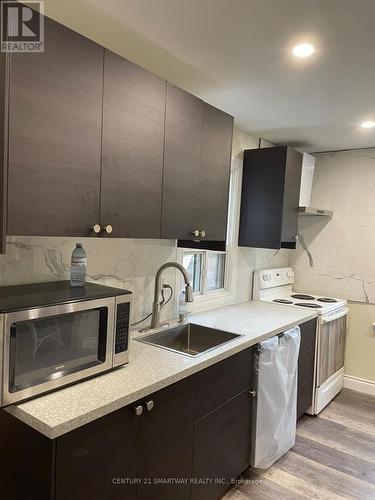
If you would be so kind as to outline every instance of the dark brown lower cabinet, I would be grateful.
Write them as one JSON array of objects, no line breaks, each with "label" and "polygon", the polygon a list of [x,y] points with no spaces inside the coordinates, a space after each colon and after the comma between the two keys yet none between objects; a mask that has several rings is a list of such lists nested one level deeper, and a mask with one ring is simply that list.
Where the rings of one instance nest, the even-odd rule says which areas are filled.
[{"label": "dark brown lower cabinet", "polygon": [[311,406],[314,387],[314,374],[315,352],[316,328],[317,319],[313,319],[300,325],[301,333],[301,340],[298,363],[298,377],[297,400],[297,419],[299,420]]},{"label": "dark brown lower cabinet", "polygon": [[121,483],[122,479],[132,479],[137,477],[138,448],[138,437],[140,420],[130,408],[123,408],[62,436],[56,440],[56,463],[55,500],[81,500],[86,497],[91,500],[112,499],[132,500],[136,498],[136,483],[131,481],[124,487]]},{"label": "dark brown lower cabinet", "polygon": [[137,500],[188,500],[190,496],[190,480],[193,449],[193,436],[194,402],[195,397],[193,377],[189,377],[145,399],[146,405],[152,403],[153,407],[150,412],[146,411],[140,418],[141,429],[139,439],[139,449],[138,476],[140,480],[137,490]]},{"label": "dark brown lower cabinet", "polygon": [[[65,435],[57,439],[56,466],[56,480],[55,500],[81,500],[85,498],[96,500],[171,499],[188,499],[190,495],[189,479],[191,468],[193,442],[194,385],[191,377],[151,395],[146,399],[112,413]],[[136,416],[135,409],[138,405],[143,407],[142,415]],[[178,482],[182,477],[186,482]]]},{"label": "dark brown lower cabinet", "polygon": [[0,498],[10,500],[49,500],[54,498],[53,483],[55,459],[55,442],[46,437],[1,409],[0,414]]},{"label": "dark brown lower cabinet", "polygon": [[194,451],[191,498],[193,500],[220,499],[230,487],[233,482],[243,471],[249,467],[252,397],[248,389],[241,393],[205,417],[196,422],[194,432]]},{"label": "dark brown lower cabinet", "polygon": [[[0,482],[2,497],[18,500],[118,500],[185,500],[218,500],[228,490],[234,480],[249,466],[251,446],[252,380],[253,348],[249,348],[145,398],[53,440],[47,438],[2,410],[0,412]],[[299,363],[298,412],[299,417],[312,403],[316,319],[301,325],[302,336]],[[138,417],[134,410],[136,406],[142,406],[144,412]]]}]

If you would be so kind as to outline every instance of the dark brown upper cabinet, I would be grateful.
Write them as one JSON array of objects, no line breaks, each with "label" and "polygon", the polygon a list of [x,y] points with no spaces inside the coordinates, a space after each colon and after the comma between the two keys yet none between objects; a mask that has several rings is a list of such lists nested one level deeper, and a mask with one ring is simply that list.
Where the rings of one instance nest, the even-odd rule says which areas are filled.
[{"label": "dark brown upper cabinet", "polygon": [[90,228],[99,221],[101,133],[103,54],[104,48],[52,20],[45,18],[45,52],[36,54],[15,54],[11,56],[7,74],[9,89],[8,200],[7,235],[90,236]]},{"label": "dark brown upper cabinet", "polygon": [[205,240],[225,241],[226,239],[229,187],[232,142],[233,128],[233,117],[212,106],[205,103],[203,117],[201,165],[199,179],[199,214],[198,223],[200,228],[206,232]]},{"label": "dark brown upper cabinet", "polygon": [[0,253],[6,253],[6,236],[7,214],[7,176],[8,150],[7,146],[8,140],[8,111],[9,103],[7,98],[9,91],[9,67],[10,59],[9,55],[0,51]]},{"label": "dark brown upper cabinet", "polygon": [[105,236],[132,238],[166,238],[193,241],[193,231],[200,233],[194,237],[205,243],[215,240],[224,242],[226,234],[228,195],[233,118],[199,99],[54,21],[45,17],[45,53],[0,54],[0,153],[3,158],[0,179],[0,251],[5,251],[5,235],[76,236]]},{"label": "dark brown upper cabinet", "polygon": [[164,166],[163,197],[162,223],[161,234],[163,238],[191,239],[194,230],[198,229],[199,205],[199,189],[202,131],[204,102],[187,92],[169,83],[167,84],[166,107]]},{"label": "dark brown upper cabinet", "polygon": [[204,233],[194,237],[203,241],[219,240],[223,242],[226,238],[227,216],[231,149],[233,126],[233,117],[207,104],[190,94],[168,83],[167,86],[165,142],[162,225],[162,237],[192,240],[195,232]]},{"label": "dark brown upper cabinet", "polygon": [[153,74],[109,51],[105,51],[103,113],[103,142],[100,222],[103,227],[109,224],[113,227],[112,237],[151,238],[160,238],[162,187],[166,82]]},{"label": "dark brown upper cabinet", "polygon": [[244,154],[241,206],[239,236],[239,245],[242,246],[274,249],[287,248],[295,248],[298,228],[298,210],[302,163],[302,154],[288,147],[285,146],[246,150]]}]

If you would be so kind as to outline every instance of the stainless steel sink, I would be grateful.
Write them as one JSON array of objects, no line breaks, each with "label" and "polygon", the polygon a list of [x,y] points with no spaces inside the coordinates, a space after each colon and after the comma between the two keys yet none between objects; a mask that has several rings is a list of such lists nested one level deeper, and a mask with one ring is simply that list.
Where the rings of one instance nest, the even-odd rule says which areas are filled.
[{"label": "stainless steel sink", "polygon": [[197,356],[217,347],[241,337],[241,335],[231,333],[205,327],[191,323],[188,323],[153,333],[145,335],[141,337],[135,338],[135,340],[186,355],[193,357]]}]

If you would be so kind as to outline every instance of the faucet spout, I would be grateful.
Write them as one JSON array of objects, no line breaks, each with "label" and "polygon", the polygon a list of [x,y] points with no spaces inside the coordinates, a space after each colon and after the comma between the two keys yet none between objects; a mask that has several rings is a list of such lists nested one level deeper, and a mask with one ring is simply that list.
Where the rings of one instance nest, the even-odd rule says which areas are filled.
[{"label": "faucet spout", "polygon": [[167,262],[161,266],[158,270],[156,274],[155,281],[154,296],[150,329],[155,329],[159,328],[160,324],[160,294],[162,285],[161,280],[162,274],[165,269],[171,268],[175,268],[179,270],[183,276],[185,284],[185,302],[193,302],[193,293],[188,274],[185,268],[180,264],[176,262]]}]

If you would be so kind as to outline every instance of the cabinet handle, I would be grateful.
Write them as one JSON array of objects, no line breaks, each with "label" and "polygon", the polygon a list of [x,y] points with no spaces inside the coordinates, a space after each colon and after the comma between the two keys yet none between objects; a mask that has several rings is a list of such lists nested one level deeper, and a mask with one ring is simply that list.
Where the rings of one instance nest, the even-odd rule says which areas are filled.
[{"label": "cabinet handle", "polygon": [[203,230],[202,231],[201,230],[199,234],[203,239],[206,235],[206,232]]},{"label": "cabinet handle", "polygon": [[195,230],[192,232],[193,236],[197,238],[198,236],[199,238],[200,232],[197,228],[196,230]]},{"label": "cabinet handle", "polygon": [[102,232],[106,232],[108,234],[112,233],[113,229],[112,225],[109,224],[105,226],[101,226],[98,224],[96,224],[92,226],[91,229],[94,233],[98,234]]},{"label": "cabinet handle", "polygon": [[98,224],[96,224],[92,226],[91,229],[94,233],[99,234],[101,231],[101,226]]},{"label": "cabinet handle", "polygon": [[138,416],[142,415],[143,411],[143,407],[142,405],[138,405],[134,407],[134,411],[137,416]]},{"label": "cabinet handle", "polygon": [[256,391],[254,390],[250,390],[249,393],[253,399],[254,398],[256,397]]},{"label": "cabinet handle", "polygon": [[154,407],[154,402],[155,401],[151,400],[147,402],[146,401],[146,405],[147,411],[151,411]]}]

